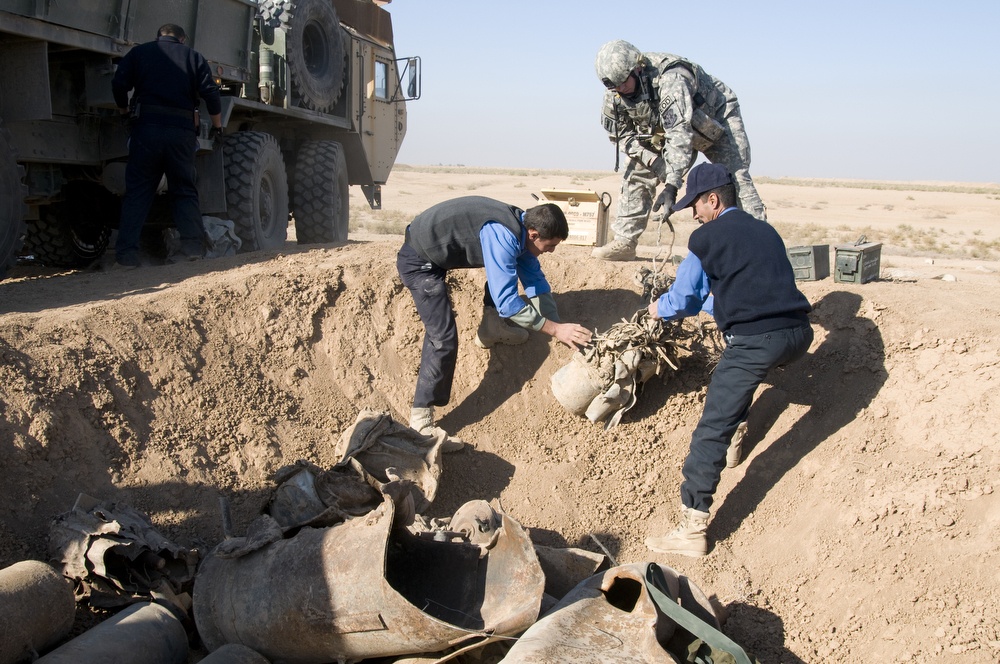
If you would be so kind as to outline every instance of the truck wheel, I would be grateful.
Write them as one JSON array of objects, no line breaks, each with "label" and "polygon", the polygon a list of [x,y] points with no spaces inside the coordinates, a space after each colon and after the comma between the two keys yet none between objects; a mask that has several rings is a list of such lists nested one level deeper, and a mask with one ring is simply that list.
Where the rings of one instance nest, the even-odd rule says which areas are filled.
[{"label": "truck wheel", "polygon": [[295,6],[292,0],[260,0],[258,6],[257,17],[261,19],[266,26],[271,28],[287,30]]},{"label": "truck wheel", "polygon": [[25,233],[25,213],[24,198],[26,191],[22,183],[23,177],[23,168],[17,162],[10,135],[0,122],[0,279],[4,278],[9,268],[15,264]]},{"label": "truck wheel", "polygon": [[271,135],[260,132],[238,132],[224,137],[223,145],[228,216],[234,223],[236,232],[242,243],[240,252],[281,248],[286,241],[289,213],[288,187],[285,167],[277,141]]},{"label": "truck wheel", "polygon": [[322,112],[328,112],[339,99],[344,83],[346,68],[346,53],[340,24],[335,9],[329,0],[298,0],[290,23],[286,47],[286,53],[291,75],[293,89],[297,92],[302,106]]},{"label": "truck wheel", "polygon": [[349,223],[349,188],[347,168],[342,146],[335,141],[311,141],[304,144],[298,153],[293,194],[293,210],[297,239],[300,244],[342,242],[347,240]]},{"label": "truck wheel", "polygon": [[120,202],[117,197],[96,185],[82,182],[70,182],[63,190],[64,200],[42,207],[40,218],[29,224],[24,245],[24,253],[33,255],[36,259],[48,266],[72,268],[84,268],[101,257],[109,245],[112,224],[116,221],[120,212]]}]

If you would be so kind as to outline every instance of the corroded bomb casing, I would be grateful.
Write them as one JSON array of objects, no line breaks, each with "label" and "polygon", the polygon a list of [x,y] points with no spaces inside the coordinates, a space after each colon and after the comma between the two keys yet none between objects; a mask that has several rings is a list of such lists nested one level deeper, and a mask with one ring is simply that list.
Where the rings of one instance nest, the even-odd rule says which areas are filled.
[{"label": "corroded bomb casing", "polygon": [[207,557],[200,566],[193,593],[194,618],[203,643],[211,650],[228,643],[241,643],[282,664],[323,664],[334,661],[438,651],[479,634],[517,635],[536,620],[544,588],[544,576],[529,539],[518,523],[503,514],[496,542],[486,550],[467,542],[436,541],[393,526],[393,503],[388,500],[365,516],[326,528],[303,528],[297,533],[238,558]]},{"label": "corroded bomb casing", "polygon": [[[651,563],[634,563],[616,567],[594,575],[581,582],[541,619],[524,632],[510,650],[504,660],[526,664],[575,664],[582,660],[612,664],[642,662],[653,664],[671,664],[680,660],[665,649],[677,625],[657,607],[645,584],[645,567]],[[719,628],[718,618],[709,600],[695,584],[669,567],[659,565],[670,597],[677,599],[682,607],[715,629]]]},{"label": "corroded bomb casing", "polygon": [[37,660],[35,664],[125,664],[135,662],[143,664],[185,664],[188,657],[188,639],[184,628],[179,619],[167,608],[158,604],[146,602],[132,605]]},{"label": "corroded bomb casing", "polygon": [[200,661],[200,664],[270,664],[269,660],[252,649],[242,645],[236,644],[225,644]]},{"label": "corroded bomb casing", "polygon": [[71,583],[49,565],[38,561],[22,561],[0,570],[0,664],[12,664],[33,654],[43,652],[68,634],[72,626],[75,615],[75,599]]}]

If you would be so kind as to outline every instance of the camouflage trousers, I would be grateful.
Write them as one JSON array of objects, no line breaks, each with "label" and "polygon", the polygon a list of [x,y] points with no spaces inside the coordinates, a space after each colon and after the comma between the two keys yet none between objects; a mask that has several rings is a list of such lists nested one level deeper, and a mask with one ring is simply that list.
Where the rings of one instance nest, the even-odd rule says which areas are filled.
[{"label": "camouflage trousers", "polygon": [[[738,104],[734,104],[736,110],[725,119],[726,135],[705,151],[704,155],[710,162],[723,165],[732,173],[740,207],[756,218],[767,221],[766,209],[749,174],[750,148],[739,112]],[[634,159],[629,161],[623,176],[621,192],[618,201],[616,218],[611,226],[616,238],[634,243],[646,228],[659,182],[657,176],[640,162]],[[699,153],[693,152],[684,170],[685,173],[692,167]],[[679,190],[678,199],[685,193]]]},{"label": "camouflage trousers", "polygon": [[723,109],[724,117],[718,119],[726,129],[726,135],[704,151],[704,155],[710,162],[725,166],[733,176],[741,209],[757,219],[767,221],[766,209],[751,178],[749,171],[751,160],[750,146],[741,115],[738,102],[730,101]]}]

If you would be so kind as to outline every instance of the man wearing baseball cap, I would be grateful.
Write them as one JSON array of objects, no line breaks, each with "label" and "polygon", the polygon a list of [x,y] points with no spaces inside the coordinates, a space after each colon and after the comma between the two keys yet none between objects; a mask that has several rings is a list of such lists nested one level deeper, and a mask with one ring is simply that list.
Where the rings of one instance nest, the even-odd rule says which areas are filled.
[{"label": "man wearing baseball cap", "polygon": [[739,464],[740,451],[729,449],[737,428],[746,421],[753,394],[772,368],[795,361],[805,354],[814,338],[807,314],[812,310],[807,298],[798,290],[783,241],[771,225],[737,209],[737,196],[731,175],[722,164],[701,163],[689,172],[686,195],[671,208],[674,212],[692,206],[694,218],[702,225],[689,236],[689,254],[677,268],[676,279],[669,290],[648,306],[652,318],[677,319],[698,314],[710,294],[714,297],[713,314],[727,345],[712,375],[701,419],[695,430],[682,471],[680,525],[664,536],[646,538],[646,546],[656,552],[702,557],[708,553],[707,526],[714,493],[724,467]]}]

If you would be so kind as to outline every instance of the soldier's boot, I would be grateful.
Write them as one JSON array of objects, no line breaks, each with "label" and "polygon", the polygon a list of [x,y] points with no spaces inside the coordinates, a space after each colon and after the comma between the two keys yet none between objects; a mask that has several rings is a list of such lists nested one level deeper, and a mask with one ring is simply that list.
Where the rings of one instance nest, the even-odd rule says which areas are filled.
[{"label": "soldier's boot", "polygon": [[529,337],[529,332],[525,329],[508,323],[500,317],[496,309],[492,307],[484,307],[482,320],[479,326],[475,340],[476,345],[487,350],[497,344],[512,345],[519,345],[525,343]]},{"label": "soldier's boot", "polygon": [[732,438],[729,448],[727,449],[726,464],[728,468],[733,468],[738,466],[742,460],[742,444],[747,434],[748,426],[746,421],[742,421],[738,426]]},{"label": "soldier's boot", "polygon": [[411,411],[409,424],[410,428],[425,436],[432,437],[440,437],[444,440],[441,445],[441,451],[445,453],[457,452],[463,449],[467,443],[459,438],[450,435],[441,428],[434,425],[433,414],[433,407],[425,407],[421,408],[413,407]]},{"label": "soldier's boot", "polygon": [[636,241],[616,237],[613,241],[605,245],[595,248],[592,252],[592,257],[602,260],[611,261],[630,261],[635,259],[636,255]]},{"label": "soldier's boot", "polygon": [[646,546],[653,551],[661,553],[671,553],[694,557],[700,557],[708,554],[707,528],[709,513],[682,506],[680,523],[675,529],[666,535],[658,537],[650,537],[645,540]]}]

